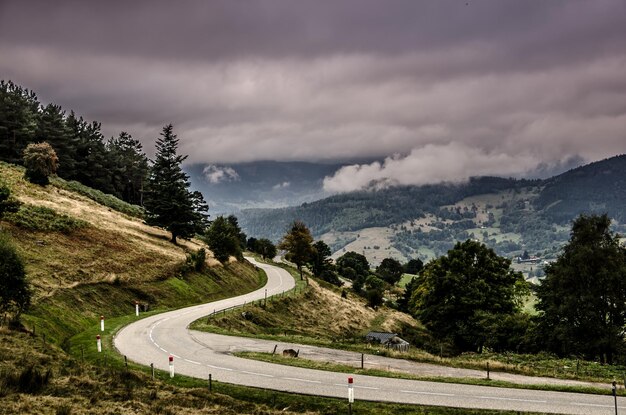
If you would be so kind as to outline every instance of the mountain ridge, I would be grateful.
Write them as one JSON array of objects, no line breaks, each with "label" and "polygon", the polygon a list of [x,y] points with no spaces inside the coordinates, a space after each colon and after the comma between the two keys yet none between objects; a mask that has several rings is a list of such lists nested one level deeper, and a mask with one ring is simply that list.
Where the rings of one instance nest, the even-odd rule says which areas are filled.
[{"label": "mountain ridge", "polygon": [[[568,238],[561,228],[580,214],[608,213],[620,227],[626,220],[626,179],[621,172],[626,171],[626,154],[617,156],[590,163],[546,179],[519,179],[482,176],[472,178],[463,183],[389,187],[385,189],[340,194],[297,206],[277,209],[245,209],[238,215],[243,229],[250,235],[278,240],[290,222],[297,219],[302,220],[309,226],[314,236],[329,241],[335,253],[347,245],[340,242],[359,238],[359,230],[375,228],[393,229],[388,246],[394,246],[404,260],[415,256],[430,257],[443,252],[456,240],[471,238],[480,239],[477,234],[484,234],[484,227],[490,234],[482,239],[492,245],[502,254],[514,256],[528,249],[553,252]],[[426,235],[437,236],[439,244],[427,243],[422,245],[441,245],[428,256],[418,252],[419,242]],[[416,221],[427,221],[420,230],[409,225]],[[482,204],[481,199],[493,199],[492,195],[498,195],[498,199]],[[502,239],[502,234],[517,234],[507,239]]]}]

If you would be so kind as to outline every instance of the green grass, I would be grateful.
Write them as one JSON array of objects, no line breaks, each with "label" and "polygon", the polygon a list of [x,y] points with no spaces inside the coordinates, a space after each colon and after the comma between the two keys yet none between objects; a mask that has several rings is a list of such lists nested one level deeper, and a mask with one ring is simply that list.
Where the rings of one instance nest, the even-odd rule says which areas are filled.
[{"label": "green grass", "polygon": [[59,232],[67,234],[75,230],[88,226],[88,223],[82,220],[73,218],[65,214],[59,214],[54,210],[46,207],[23,204],[17,212],[7,213],[3,216],[5,221],[10,222],[19,227],[32,231],[55,232]]},{"label": "green grass", "polygon": [[406,286],[411,280],[412,279],[416,277],[416,275],[410,274],[403,274],[402,278],[401,279],[398,283],[397,285],[402,288],[405,288]]}]

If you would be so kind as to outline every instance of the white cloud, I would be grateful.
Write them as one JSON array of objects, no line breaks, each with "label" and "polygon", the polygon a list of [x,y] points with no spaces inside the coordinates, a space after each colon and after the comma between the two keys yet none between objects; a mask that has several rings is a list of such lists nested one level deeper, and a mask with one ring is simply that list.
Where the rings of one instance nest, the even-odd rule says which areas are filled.
[{"label": "white cloud", "polygon": [[214,184],[231,181],[237,181],[241,179],[238,174],[232,167],[222,167],[214,165],[208,165],[203,169],[203,173],[206,178],[210,183]]},{"label": "white cloud", "polygon": [[430,183],[466,181],[470,176],[490,175],[513,176],[522,174],[537,168],[537,160],[529,154],[523,155],[512,155],[501,153],[489,152],[459,143],[450,143],[443,145],[427,145],[421,148],[415,149],[405,156],[396,155],[385,159],[383,163],[376,162],[368,164],[346,166],[337,171],[333,176],[326,177],[324,181],[324,190],[331,192],[345,192],[359,190],[367,188],[379,188],[395,185],[421,185]]},{"label": "white cloud", "polygon": [[288,181],[284,181],[286,182],[279,183],[273,186],[274,191],[275,190],[279,190],[287,188],[290,186],[290,182]]}]

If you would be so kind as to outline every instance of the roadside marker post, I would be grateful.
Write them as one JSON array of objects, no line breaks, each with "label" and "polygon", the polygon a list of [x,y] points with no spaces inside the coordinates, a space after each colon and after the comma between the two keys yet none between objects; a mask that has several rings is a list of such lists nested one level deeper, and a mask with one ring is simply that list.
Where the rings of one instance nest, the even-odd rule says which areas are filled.
[{"label": "roadside marker post", "polygon": [[99,335],[96,336],[97,344],[97,350],[100,354],[102,351],[102,349],[101,336]]},{"label": "roadside marker post", "polygon": [[616,382],[615,379],[612,383],[612,392],[614,399],[615,411],[615,415],[618,415],[618,410],[616,392],[617,387],[616,386]]},{"label": "roadside marker post", "polygon": [[104,330],[104,317],[102,314],[100,317],[100,328],[103,333]]},{"label": "roadside marker post", "polygon": [[169,357],[169,362],[170,378],[174,378],[174,358],[171,354]]},{"label": "roadside marker post", "polygon": [[135,301],[135,312],[136,316],[139,316],[139,305],[138,301]]},{"label": "roadside marker post", "polygon": [[353,414],[352,413],[352,405],[354,402],[354,394],[353,383],[353,379],[352,377],[348,377],[348,395],[349,411],[349,415]]}]

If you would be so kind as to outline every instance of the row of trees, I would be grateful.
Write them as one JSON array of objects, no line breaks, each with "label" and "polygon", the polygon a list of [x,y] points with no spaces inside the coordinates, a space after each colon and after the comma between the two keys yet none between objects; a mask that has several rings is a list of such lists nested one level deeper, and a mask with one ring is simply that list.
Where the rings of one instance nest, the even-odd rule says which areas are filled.
[{"label": "row of trees", "polygon": [[141,143],[125,132],[106,140],[101,131],[101,124],[95,121],[90,122],[77,115],[72,111],[68,114],[58,105],[52,104],[44,105],[40,103],[35,93],[12,82],[0,81],[0,160],[15,164],[24,164],[24,152],[28,145],[44,142],[49,143],[58,158],[58,175],[67,180],[76,180],[88,186],[116,196],[130,203],[141,205],[143,192],[149,172],[148,160],[143,151]]},{"label": "row of trees", "polygon": [[294,221],[289,228],[278,245],[278,249],[286,251],[285,258],[295,264],[300,273],[301,279],[306,278],[302,268],[306,266],[311,272],[316,277],[339,286],[343,285],[340,276],[352,281],[352,287],[355,292],[366,297],[370,305],[375,307],[382,304],[385,291],[399,282],[405,272],[418,273],[424,265],[418,258],[404,265],[392,258],[385,258],[373,272],[366,258],[362,255],[355,252],[348,252],[337,259],[336,264],[330,258],[332,253],[330,247],[323,241],[314,241],[308,228],[302,221]]}]

